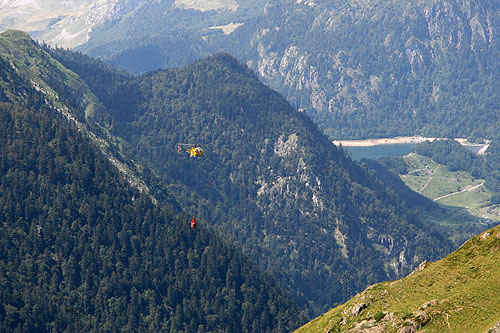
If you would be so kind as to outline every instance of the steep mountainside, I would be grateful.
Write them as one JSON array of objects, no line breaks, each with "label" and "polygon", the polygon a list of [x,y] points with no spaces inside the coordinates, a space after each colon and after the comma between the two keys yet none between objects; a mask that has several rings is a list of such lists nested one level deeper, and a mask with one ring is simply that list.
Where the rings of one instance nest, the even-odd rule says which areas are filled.
[{"label": "steep mountainside", "polygon": [[[368,171],[348,158],[342,150],[334,146],[309,118],[293,109],[281,96],[263,85],[249,69],[227,54],[220,54],[194,63],[183,69],[160,71],[133,79],[96,66],[97,61],[60,49],[49,51],[66,66],[79,74],[93,90],[112,117],[111,133],[122,138],[122,149],[126,155],[151,167],[161,177],[182,207],[200,217],[201,223],[211,224],[219,233],[242,248],[249,256],[270,273],[303,304],[322,307],[345,298],[372,282],[403,275],[425,259],[436,258],[450,250],[450,244],[434,232],[435,228],[425,224],[419,216],[405,205],[396,194],[387,189]],[[177,142],[201,144],[205,151],[204,158],[191,159],[183,153],[177,153]],[[374,259],[382,259],[384,264],[374,265]],[[325,293],[334,284],[340,288]],[[361,272],[353,278],[349,275],[353,271]],[[104,84],[111,76],[115,81]]]},{"label": "steep mountainside", "polygon": [[498,131],[500,93],[494,83],[499,70],[500,3],[493,1],[426,0],[418,1],[383,0],[351,2],[314,1],[307,4],[286,0],[287,5],[277,9],[278,14],[252,34],[253,56],[246,58],[254,69],[281,91],[295,104],[305,108],[328,134],[337,137],[366,137],[422,134],[436,136],[495,136]]},{"label": "steep mountainside", "polygon": [[172,0],[146,1],[139,8],[129,15],[109,20],[93,30],[87,43],[79,45],[77,49],[91,56],[98,56],[113,64],[121,66],[134,73],[141,73],[162,68],[168,68],[184,66],[197,59],[207,56],[220,50],[227,51],[247,46],[239,45],[232,39],[238,28],[261,21],[267,6],[267,0],[237,1],[210,0],[200,1]]},{"label": "steep mountainside", "polygon": [[[85,129],[94,142],[131,183],[142,191],[149,193],[152,182],[148,186],[137,176],[144,167],[123,158],[115,147],[117,143],[107,132],[105,127],[109,120],[102,104],[86,84],[73,72],[67,69],[45,52],[25,33],[13,30],[9,30],[0,34],[0,60],[2,64],[2,69],[0,85],[0,100],[25,105],[29,105],[34,102],[26,98],[30,96],[29,89],[34,89],[44,95],[43,103],[63,114],[81,130]],[[169,194],[160,189],[154,193],[166,200]],[[12,85],[13,80],[18,84]],[[142,178],[146,176],[142,174]]]},{"label": "steep mountainside", "polygon": [[45,52],[38,48],[28,35],[18,31],[10,30],[0,34],[0,54],[4,63],[2,75],[16,76],[28,83],[23,86],[14,85],[10,84],[10,80],[2,80],[1,85],[3,91],[10,101],[20,103],[24,102],[24,96],[17,89],[34,89],[41,92],[47,96],[47,103],[65,113],[71,108],[74,114],[75,121],[94,116],[100,107],[98,100],[84,82],[74,73],[66,69],[59,63],[53,59]]},{"label": "steep mountainside", "polygon": [[420,134],[426,136],[451,137],[494,137],[499,132],[500,94],[496,84],[499,75],[500,47],[500,3],[496,1],[427,0],[410,2],[402,0],[350,1],[307,1],[284,0],[280,1],[236,1],[237,6],[216,7],[212,10],[179,6],[182,1],[151,1],[127,16],[107,22],[94,30],[88,42],[79,49],[136,72],[142,72],[161,67],[176,67],[219,50],[226,50],[249,65],[265,82],[282,93],[294,105],[305,110],[332,138],[356,138]]},{"label": "steep mountainside", "polygon": [[[82,83],[76,75],[63,67],[33,43],[25,34],[11,31],[0,35],[0,289],[0,332],[78,331],[168,331],[183,332],[228,331],[232,332],[286,330],[297,325],[298,309],[267,274],[263,274],[235,248],[225,244],[204,225],[191,230],[186,216],[177,214],[163,202],[156,202],[139,186],[130,186],[131,179],[109,155],[103,155],[88,121],[102,118],[85,118],[80,110],[62,102],[82,93],[92,100],[88,87],[77,85],[66,91],[71,84]],[[57,82],[53,87],[48,82]]]},{"label": "steep mountainside", "polygon": [[98,26],[110,20],[121,17],[140,7],[144,0],[73,0],[64,1],[44,0],[29,0],[25,1],[11,0],[0,0],[0,31],[12,29],[27,31],[34,38],[47,41],[54,45],[66,47],[73,47],[88,41],[90,32]]},{"label": "steep mountainside", "polygon": [[368,288],[344,304],[335,308],[302,327],[296,332],[368,332],[415,332],[421,330],[427,332],[491,332],[494,327],[500,327],[500,299],[497,294],[500,287],[500,225],[467,241],[459,249],[440,261],[432,263],[424,263],[405,279],[377,284]]},{"label": "steep mountainside", "polygon": [[500,45],[499,41],[500,3],[492,0],[424,0],[420,1],[388,0],[363,1],[289,0],[276,1],[260,0],[214,0],[199,2],[183,0],[118,0],[45,2],[33,0],[21,3],[5,0],[0,5],[0,29],[21,28],[30,31],[31,35],[52,45],[77,46],[81,51],[137,73],[168,67],[178,67],[221,50],[231,53],[257,73],[265,82],[282,93],[293,105],[304,110],[332,138],[357,138],[411,135],[446,137],[495,137],[500,130],[499,117],[500,94],[496,86],[496,79],[499,75]]}]

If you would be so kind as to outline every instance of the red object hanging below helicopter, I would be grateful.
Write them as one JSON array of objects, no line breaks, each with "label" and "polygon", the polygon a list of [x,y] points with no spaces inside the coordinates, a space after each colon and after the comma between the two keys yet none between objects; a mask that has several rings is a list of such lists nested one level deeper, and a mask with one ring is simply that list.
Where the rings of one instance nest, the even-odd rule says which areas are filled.
[{"label": "red object hanging below helicopter", "polygon": [[193,228],[193,229],[197,227],[197,223],[194,216],[193,217],[193,218],[191,222],[191,228]]}]

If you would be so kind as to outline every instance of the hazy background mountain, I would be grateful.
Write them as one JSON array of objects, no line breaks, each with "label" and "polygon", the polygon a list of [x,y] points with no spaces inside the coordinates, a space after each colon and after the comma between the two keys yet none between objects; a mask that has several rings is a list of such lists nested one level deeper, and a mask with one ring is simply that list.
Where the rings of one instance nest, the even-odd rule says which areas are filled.
[{"label": "hazy background mountain", "polygon": [[268,84],[282,93],[293,105],[305,110],[330,136],[337,138],[355,138],[419,134],[444,137],[492,137],[498,133],[500,96],[496,84],[499,68],[499,50],[500,4],[495,1],[428,0],[409,3],[401,0],[359,1],[235,1],[231,7],[226,2],[213,1],[221,5],[215,10],[179,6],[180,1],[164,1],[147,3],[130,15],[106,23],[94,30],[89,41],[78,49],[138,73],[162,67],[176,67],[219,50],[226,50],[248,65]]},{"label": "hazy background mountain", "polygon": [[47,41],[54,45],[65,47],[73,47],[89,41],[89,34],[93,28],[109,20],[122,16],[139,7],[143,1],[137,0],[99,0],[95,1],[83,0],[54,1],[50,0],[1,0],[0,5],[0,31],[11,29],[17,29],[29,32],[33,38]]},{"label": "hazy background mountain", "polygon": [[33,0],[28,2],[4,1],[1,8],[0,25],[3,29],[17,27],[30,31],[31,35],[54,45],[75,46],[79,50],[125,68],[134,73],[141,73],[160,68],[178,67],[221,50],[227,51],[249,66],[268,84],[279,91],[295,106],[305,111],[330,136],[336,138],[357,138],[420,134],[427,136],[452,137],[494,137],[498,131],[500,96],[495,84],[498,76],[499,49],[500,5],[495,1],[424,0],[410,3],[401,0],[351,1],[265,1],[212,0],[200,2],[184,0],[149,1],[145,0],[71,1],[55,4]]}]

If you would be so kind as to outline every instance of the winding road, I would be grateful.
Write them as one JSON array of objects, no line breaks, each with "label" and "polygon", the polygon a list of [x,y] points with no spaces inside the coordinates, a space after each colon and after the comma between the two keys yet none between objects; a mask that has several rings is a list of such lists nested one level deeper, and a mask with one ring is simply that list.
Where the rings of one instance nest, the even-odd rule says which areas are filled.
[{"label": "winding road", "polygon": [[471,191],[478,188],[483,185],[484,185],[484,182],[481,183],[475,186],[467,188],[463,190],[452,193],[438,197],[432,200],[435,201],[451,196],[461,193],[469,191]]},{"label": "winding road", "polygon": [[417,192],[420,193],[425,189],[432,179],[433,178],[432,175],[437,171],[440,166],[439,164],[436,168],[431,174],[429,178],[422,188]]}]

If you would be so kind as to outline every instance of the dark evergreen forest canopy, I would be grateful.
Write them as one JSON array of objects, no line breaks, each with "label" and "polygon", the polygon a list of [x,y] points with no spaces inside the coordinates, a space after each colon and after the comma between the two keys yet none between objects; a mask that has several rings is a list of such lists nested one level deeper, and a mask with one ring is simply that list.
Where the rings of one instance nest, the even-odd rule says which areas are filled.
[{"label": "dark evergreen forest canopy", "polygon": [[16,94],[23,103],[11,103],[7,97],[0,105],[0,252],[0,332],[27,331],[31,332],[52,331],[160,331],[187,332],[224,331],[228,332],[286,330],[297,325],[299,319],[297,307],[276,285],[272,278],[262,273],[233,246],[226,245],[205,226],[192,230],[185,215],[179,215],[163,204],[154,204],[150,197],[131,187],[119,172],[88,138],[50,105],[43,93],[33,88],[14,68],[21,64],[6,64],[4,56],[0,56],[1,92],[8,83],[10,99]]},{"label": "dark evergreen forest canopy", "polygon": [[[237,252],[241,250],[300,303],[317,312],[345,299],[374,282],[402,276],[424,260],[437,259],[452,249],[450,244],[369,171],[351,160],[341,148],[336,148],[307,116],[291,107],[281,95],[263,85],[249,68],[224,52],[179,69],[159,71],[135,78],[86,56],[61,49],[40,48],[24,34],[11,31],[0,35],[0,80],[5,118],[3,170],[2,211],[8,224],[2,229],[2,257],[4,290],[25,290],[19,293],[5,291],[1,311],[7,329],[20,324],[47,330],[47,326],[73,330],[142,329],[262,331],[294,326],[299,321],[295,306],[272,282]],[[200,144],[206,150],[203,158],[193,159],[177,151],[177,142]],[[192,231],[187,222],[195,214],[201,228]],[[179,216],[172,213],[176,206],[183,211]]]},{"label": "dark evergreen forest canopy", "polygon": [[[113,118],[111,131],[126,142],[122,147],[127,155],[148,165],[163,179],[185,210],[194,211],[208,221],[227,240],[234,243],[274,277],[303,304],[329,307],[335,302],[376,281],[401,276],[425,258],[438,257],[450,249],[449,243],[435,233],[424,231],[429,229],[415,211],[405,206],[394,192],[387,189],[368,171],[354,162],[340,149],[336,148],[308,117],[292,108],[280,95],[261,84],[251,71],[228,54],[221,53],[179,69],[158,71],[135,78],[119,75],[110,68],[96,71],[95,60],[59,49],[48,51],[66,66],[79,74],[103,103]],[[201,144],[205,150],[205,157],[195,160],[177,152],[177,142]],[[372,260],[386,255],[385,264],[374,266]],[[102,84],[112,76],[115,83]]]}]

